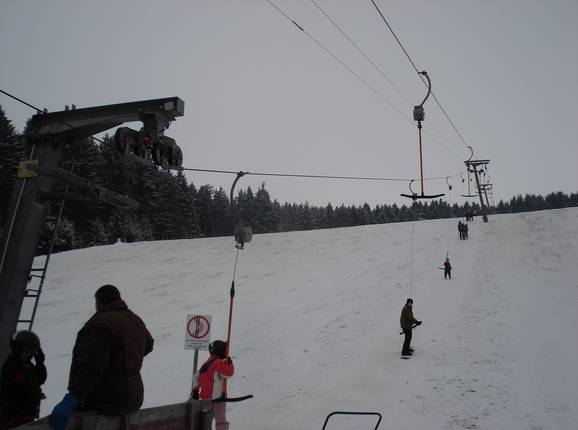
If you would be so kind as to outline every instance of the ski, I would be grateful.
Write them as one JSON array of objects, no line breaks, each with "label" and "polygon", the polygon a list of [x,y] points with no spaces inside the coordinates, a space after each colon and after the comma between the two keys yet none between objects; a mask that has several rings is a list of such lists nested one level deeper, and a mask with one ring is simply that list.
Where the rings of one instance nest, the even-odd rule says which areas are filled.
[{"label": "ski", "polygon": [[[418,326],[418,324],[413,324],[411,328],[412,330]],[[403,331],[398,334],[402,335],[404,334],[404,333]]]},{"label": "ski", "polygon": [[253,395],[244,395],[246,396],[236,397],[223,397],[213,400],[213,402],[238,402],[243,401],[248,399],[253,398]]}]

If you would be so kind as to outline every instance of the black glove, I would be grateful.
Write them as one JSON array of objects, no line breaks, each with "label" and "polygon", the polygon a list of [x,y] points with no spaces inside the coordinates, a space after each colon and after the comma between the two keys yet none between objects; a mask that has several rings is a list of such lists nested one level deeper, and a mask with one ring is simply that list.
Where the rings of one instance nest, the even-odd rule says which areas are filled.
[{"label": "black glove", "polygon": [[191,399],[198,400],[199,398],[199,393],[198,389],[193,389],[191,395]]},{"label": "black glove", "polygon": [[45,359],[45,356],[41,348],[38,348],[38,349],[35,354],[34,357],[37,364],[41,364],[44,363]]},{"label": "black glove", "polygon": [[225,360],[225,361],[227,364],[231,364],[233,363],[231,358],[229,355]]},{"label": "black glove", "polygon": [[422,321],[417,321],[416,324],[418,326],[422,324]]}]

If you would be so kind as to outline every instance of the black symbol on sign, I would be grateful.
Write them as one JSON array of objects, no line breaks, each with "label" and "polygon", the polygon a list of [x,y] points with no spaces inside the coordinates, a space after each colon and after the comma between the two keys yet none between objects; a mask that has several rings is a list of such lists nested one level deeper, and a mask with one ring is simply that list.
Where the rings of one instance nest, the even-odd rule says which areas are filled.
[{"label": "black symbol on sign", "polygon": [[195,339],[201,339],[207,336],[210,329],[210,325],[208,320],[202,316],[195,316],[189,321],[188,325],[187,330],[190,336]]}]

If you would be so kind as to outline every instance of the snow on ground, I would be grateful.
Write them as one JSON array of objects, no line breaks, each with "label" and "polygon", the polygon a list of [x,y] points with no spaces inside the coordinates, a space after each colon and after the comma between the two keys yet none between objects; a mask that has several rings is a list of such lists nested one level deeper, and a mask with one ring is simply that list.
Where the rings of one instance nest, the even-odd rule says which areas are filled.
[{"label": "snow on ground", "polygon": [[[488,223],[470,222],[470,241],[458,241],[457,219],[259,235],[238,254],[232,349],[237,372],[229,387],[230,396],[253,394],[256,398],[228,406],[232,430],[277,430],[321,429],[325,416],[335,410],[380,412],[385,419],[379,429],[578,429],[578,208],[520,214],[490,216]],[[213,339],[225,338],[230,288],[236,252],[231,237],[104,246],[56,254],[52,259],[35,326],[46,350],[49,375],[41,414],[48,414],[65,393],[73,343],[78,330],[94,311],[93,292],[103,283],[117,284],[129,306],[144,319],[155,339],[155,350],[144,360],[145,407],[185,401],[190,389],[193,353],[183,350],[186,314],[210,314],[213,319]],[[415,355],[409,360],[400,360],[399,314],[407,296],[414,297],[414,314],[425,323],[414,331]],[[374,418],[332,418],[329,429],[373,429]],[[449,247],[454,279],[444,281],[440,267]],[[413,228],[413,262],[411,256]]]}]

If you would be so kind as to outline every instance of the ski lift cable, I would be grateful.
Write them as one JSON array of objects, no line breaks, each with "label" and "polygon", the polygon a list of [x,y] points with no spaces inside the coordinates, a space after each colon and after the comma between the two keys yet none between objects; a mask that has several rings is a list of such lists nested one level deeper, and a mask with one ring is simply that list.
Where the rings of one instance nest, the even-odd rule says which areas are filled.
[{"label": "ski lift cable", "polygon": [[[404,118],[411,123],[412,121],[410,117],[406,115],[403,111],[389,100],[364,78],[356,72],[334,53],[326,47],[302,26],[292,19],[288,14],[278,7],[275,3],[270,0],[265,0],[267,3],[281,14],[307,36],[312,41],[336,61],[344,68],[361,82],[376,95]],[[432,139],[438,144],[449,151],[455,151],[445,145],[432,135]]]},{"label": "ski lift cable", "polygon": [[264,0],[268,3],[292,23],[316,44],[336,61],[359,80],[368,88],[395,110],[401,115],[411,122],[411,119],[400,109],[391,102],[372,85],[330,50],[321,43],[299,24],[289,16],[274,3],[270,0]]},{"label": "ski lift cable", "polygon": [[332,24],[356,49],[373,67],[411,106],[412,103],[406,94],[401,91],[401,90],[376,64],[351,38],[328,14],[323,8],[321,8],[315,0],[309,0]]},{"label": "ski lift cable", "polygon": [[[394,37],[398,44],[424,84],[424,85],[428,85],[423,76],[421,75],[419,70],[414,62],[403,45],[400,40],[395,33],[387,20],[377,5],[374,0],[370,0],[379,14],[386,25]],[[466,148],[470,147],[469,146],[443,107],[433,92],[432,96],[436,102],[439,107],[442,111],[457,134]]]},{"label": "ski lift cable", "polygon": [[[251,172],[247,171],[242,173],[245,175],[279,177],[299,178],[312,179],[328,179],[351,180],[380,181],[405,182],[418,180],[417,179],[407,178],[395,178],[373,177],[344,176],[338,175],[303,174],[291,173],[259,172]],[[211,173],[232,174],[239,175],[238,171],[223,170],[182,167],[180,170],[187,171],[193,171]],[[444,176],[425,178],[422,180],[427,181],[436,181],[459,176],[461,172],[448,176]]]},{"label": "ski lift cable", "polygon": [[[11,98],[33,109],[38,113],[45,113],[48,111],[45,109],[41,109],[5,91],[1,89],[0,88],[0,93],[2,93]],[[75,128],[72,125],[64,121],[60,120],[59,121],[60,123],[67,126],[71,128]],[[98,141],[103,144],[105,143],[104,141],[96,137],[92,136],[89,137],[91,138]]]},{"label": "ski lift cable", "polygon": [[[292,177],[308,178],[331,179],[356,180],[389,181],[402,181],[406,182],[412,179],[402,178],[392,178],[370,177],[341,176],[333,175],[322,175],[279,173],[257,172],[243,172],[244,174],[256,176],[269,176]],[[191,168],[182,167],[178,170],[187,171],[193,171],[213,173],[233,174],[237,175],[240,172],[234,171],[213,169]],[[0,89],[0,92],[13,99],[39,112],[43,112],[45,111],[17,97],[12,94]],[[446,177],[434,177],[430,178],[425,178],[424,181],[431,181],[444,179]],[[89,137],[105,145],[104,141],[94,136]],[[72,125],[60,120],[62,124],[72,128]],[[455,174],[449,177],[454,177],[459,175],[459,173]],[[280,9],[279,11],[286,16]]]},{"label": "ski lift cable", "polygon": [[40,109],[33,105],[9,93],[1,89],[0,88],[0,92],[17,101],[37,111],[37,113],[42,113],[43,111],[44,110]]},{"label": "ski lift cable", "polygon": [[[331,23],[350,43],[366,60],[409,104],[413,107],[413,104],[407,95],[401,91],[401,90],[376,64],[352,39],[329,15],[323,8],[321,8],[315,0],[309,0]],[[428,120],[428,124],[432,126],[444,139],[447,142],[451,144],[450,140],[445,135],[435,124]]]}]

